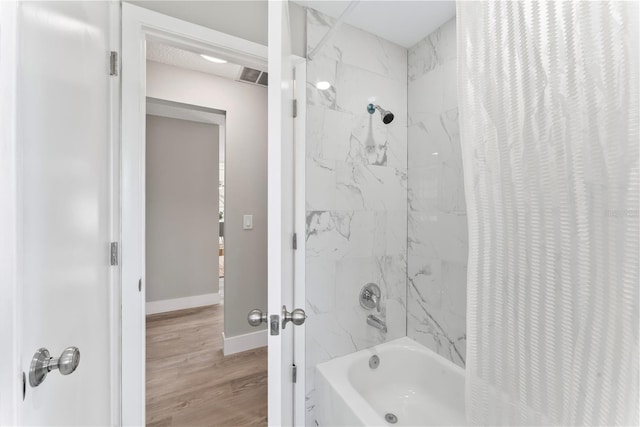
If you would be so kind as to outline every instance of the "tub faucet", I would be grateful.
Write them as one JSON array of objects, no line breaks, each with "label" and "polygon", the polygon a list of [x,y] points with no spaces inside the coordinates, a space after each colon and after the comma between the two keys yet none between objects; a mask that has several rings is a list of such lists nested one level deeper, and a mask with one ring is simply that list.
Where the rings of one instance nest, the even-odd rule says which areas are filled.
[{"label": "tub faucet", "polygon": [[376,316],[374,315],[369,315],[367,318],[367,324],[374,327],[375,328],[380,330],[385,333],[387,332],[387,327],[385,322]]}]

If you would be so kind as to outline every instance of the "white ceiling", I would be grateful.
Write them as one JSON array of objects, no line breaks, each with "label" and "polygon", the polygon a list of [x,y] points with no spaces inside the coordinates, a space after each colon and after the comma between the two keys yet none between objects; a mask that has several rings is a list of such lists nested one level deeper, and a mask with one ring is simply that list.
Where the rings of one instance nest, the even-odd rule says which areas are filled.
[{"label": "white ceiling", "polygon": [[[377,35],[385,39],[407,48],[411,47],[451,18],[455,16],[455,0],[445,1],[416,0],[412,1],[398,0],[362,0],[347,17],[345,23]],[[303,6],[312,8],[335,18],[339,17],[351,1],[339,0],[293,0],[293,2]]]},{"label": "white ceiling", "polygon": [[[414,45],[441,25],[455,16],[455,1],[405,0],[361,0],[344,21],[356,27],[408,48]],[[217,64],[201,58],[199,52],[193,52],[160,43],[152,40],[147,40],[147,59],[166,64],[206,73],[236,81],[243,67],[233,63]],[[340,16],[350,2],[346,0],[293,0],[293,2],[305,7],[309,7],[336,18]]]},{"label": "white ceiling", "polygon": [[241,72],[242,66],[230,63],[220,64],[214,63],[204,59],[197,53],[181,49],[150,40],[147,40],[146,45],[147,59],[165,64],[210,74],[229,79],[236,80]]}]

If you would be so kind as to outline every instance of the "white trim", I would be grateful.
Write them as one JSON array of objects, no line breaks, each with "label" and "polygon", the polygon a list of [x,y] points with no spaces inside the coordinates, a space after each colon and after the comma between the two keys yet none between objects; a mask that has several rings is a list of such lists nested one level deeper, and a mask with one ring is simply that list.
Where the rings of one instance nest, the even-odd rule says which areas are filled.
[{"label": "white trim", "polygon": [[[145,161],[146,65],[145,40],[152,39],[185,49],[209,54],[238,64],[260,69],[266,69],[268,52],[265,46],[145,9],[125,2],[122,6],[122,95],[121,198],[121,224],[122,328],[122,381],[121,385],[122,395],[122,425],[145,425],[145,279],[144,275],[145,249]],[[142,291],[138,293],[138,280],[142,280]]]},{"label": "white trim", "polygon": [[151,115],[210,124],[217,125],[224,125],[226,121],[226,112],[189,104],[185,104],[162,99],[146,97],[146,111],[147,115]]},{"label": "white trim", "polygon": [[234,354],[253,349],[267,346],[267,329],[262,330],[242,335],[235,336],[227,338],[222,331],[223,345],[223,352],[224,356]]},{"label": "white trim", "polygon": [[17,273],[17,251],[18,247],[17,230],[18,222],[17,179],[18,163],[16,133],[16,110],[18,14],[16,1],[0,2],[0,223],[0,303],[0,341],[4,349],[3,362],[0,367],[0,425],[20,425],[20,392],[20,334],[18,318],[20,304],[20,290]]},{"label": "white trim", "polygon": [[[121,87],[122,98],[121,127],[121,295],[121,420],[120,425],[145,425],[145,316],[144,255],[144,193],[140,192],[144,185],[144,141],[145,99],[135,95],[145,90],[145,62],[141,54],[145,48],[142,38],[142,26],[138,8],[127,3],[122,3],[122,45],[121,56],[122,60]],[[142,281],[142,290],[138,290],[138,280]]]},{"label": "white trim", "polygon": [[[283,34],[282,27],[287,17],[288,3],[280,1],[268,1],[268,42],[270,53],[268,61],[268,173],[268,275],[268,314],[273,315],[281,313],[282,306],[290,301],[283,301],[283,294],[287,284],[283,278],[283,238],[284,229],[282,217],[283,213],[283,166],[282,162],[283,146],[287,144],[282,123],[285,112],[285,94],[281,93],[290,89],[289,82],[283,82],[285,72],[287,71],[283,65],[285,53],[282,46],[289,34]],[[267,423],[269,427],[288,426],[292,423],[291,414],[282,412],[293,412],[290,404],[287,409],[283,409],[282,393],[288,381],[283,378],[285,369],[283,359],[292,359],[292,348],[284,349],[287,338],[293,339],[293,333],[282,330],[278,335],[268,335],[268,412]],[[290,235],[284,237],[290,239]],[[291,97],[287,97],[290,102]]]},{"label": "white trim", "polygon": [[[121,241],[121,224],[120,211],[121,201],[120,182],[121,110],[121,80],[119,71],[118,76],[113,76],[109,79],[110,115],[109,119],[110,159],[110,241],[117,242]],[[118,266],[110,267],[110,299],[109,303],[110,329],[109,337],[110,341],[110,410],[111,426],[118,426],[121,421],[121,318],[121,271]],[[110,20],[109,25],[110,50],[119,52],[121,43],[121,8],[118,2],[112,1],[109,5]]]},{"label": "white trim", "polygon": [[205,306],[220,304],[221,299],[219,293],[206,294],[186,297],[148,302],[146,304],[146,313],[147,315],[167,312]]},{"label": "white trim", "polygon": [[[295,275],[294,280],[294,307],[306,309],[306,300],[305,296],[306,286],[306,274],[305,270],[306,254],[306,183],[305,179],[306,153],[306,77],[307,63],[304,58],[300,58],[296,60],[295,73],[295,91],[294,95],[297,101],[297,115],[294,121],[294,146],[295,154],[294,161],[295,165],[294,178],[295,182],[294,211],[295,230],[297,234],[297,248],[294,254]],[[297,370],[297,381],[294,385],[294,426],[304,426],[306,411],[305,405],[306,389],[306,349],[305,344],[306,324],[294,327],[294,360]]]}]

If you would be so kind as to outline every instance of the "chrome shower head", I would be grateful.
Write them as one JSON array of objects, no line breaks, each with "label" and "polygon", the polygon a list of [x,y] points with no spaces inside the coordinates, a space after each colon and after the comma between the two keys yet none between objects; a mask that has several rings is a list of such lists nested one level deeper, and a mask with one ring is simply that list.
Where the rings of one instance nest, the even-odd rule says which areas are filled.
[{"label": "chrome shower head", "polygon": [[381,118],[384,124],[388,124],[392,122],[394,118],[394,114],[390,111],[386,110],[382,108],[379,105],[369,104],[368,103],[367,110],[369,114],[373,114],[377,110],[381,113]]}]

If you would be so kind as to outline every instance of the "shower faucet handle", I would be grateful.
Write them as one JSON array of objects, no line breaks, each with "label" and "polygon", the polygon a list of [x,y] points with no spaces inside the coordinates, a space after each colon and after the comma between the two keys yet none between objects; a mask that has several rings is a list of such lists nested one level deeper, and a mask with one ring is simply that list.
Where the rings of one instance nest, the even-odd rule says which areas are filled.
[{"label": "shower faucet handle", "polygon": [[367,283],[361,290],[359,299],[362,307],[370,310],[371,309],[375,308],[377,312],[381,311],[380,309],[381,291],[378,285],[374,283]]}]

